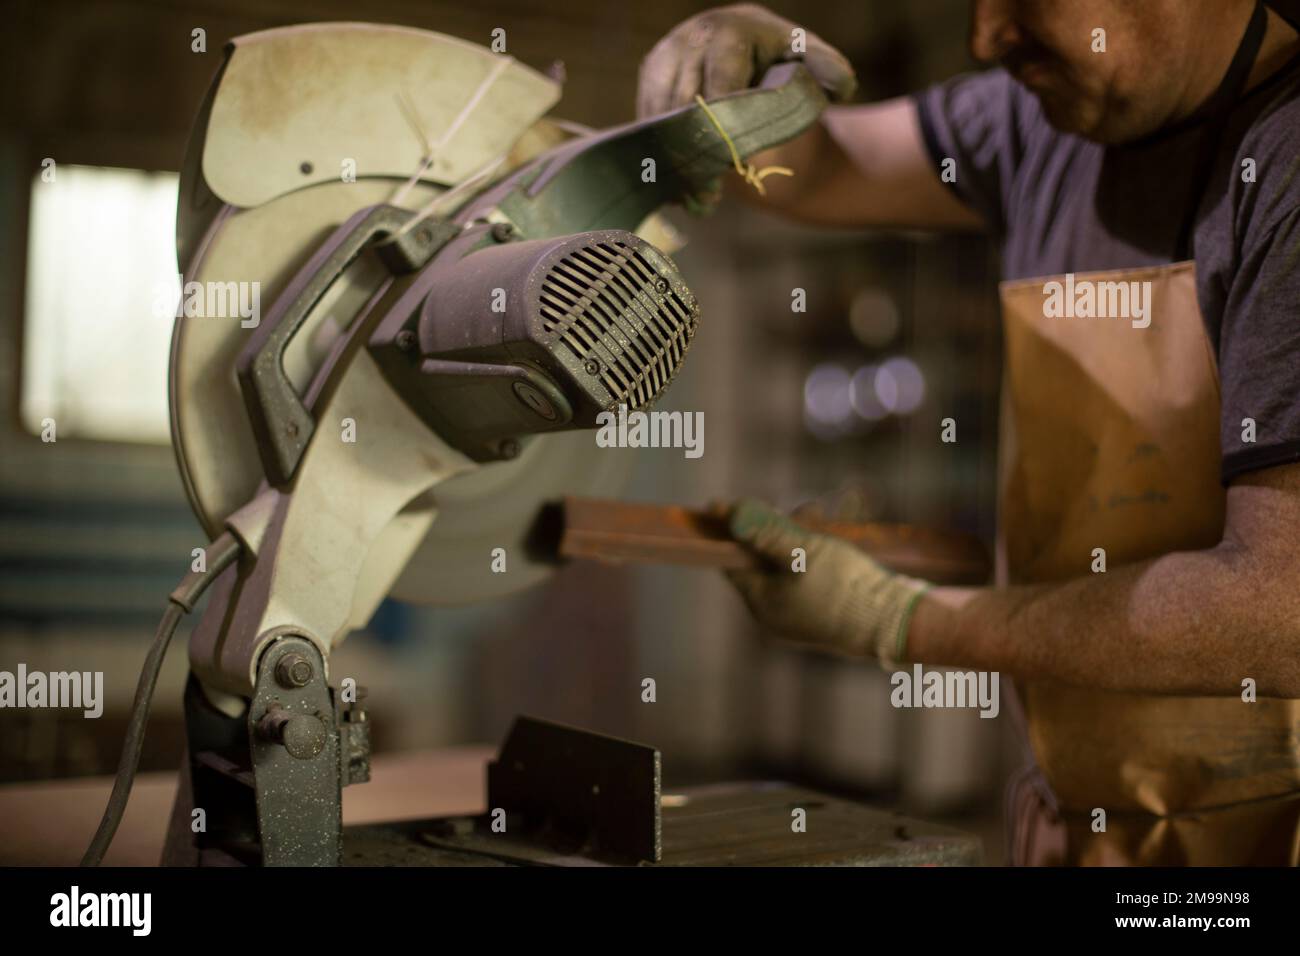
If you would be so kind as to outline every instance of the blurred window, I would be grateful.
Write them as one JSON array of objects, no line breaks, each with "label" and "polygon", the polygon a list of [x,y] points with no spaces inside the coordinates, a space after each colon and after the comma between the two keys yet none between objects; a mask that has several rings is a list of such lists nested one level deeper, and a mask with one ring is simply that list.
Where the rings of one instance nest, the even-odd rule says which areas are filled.
[{"label": "blurred window", "polygon": [[167,382],[172,317],[179,294],[174,241],[178,175],[174,173],[57,164],[52,182],[37,174],[32,185],[20,411],[24,427],[38,435],[46,418],[55,420],[57,438],[74,437],[113,441],[164,443],[169,441]]}]

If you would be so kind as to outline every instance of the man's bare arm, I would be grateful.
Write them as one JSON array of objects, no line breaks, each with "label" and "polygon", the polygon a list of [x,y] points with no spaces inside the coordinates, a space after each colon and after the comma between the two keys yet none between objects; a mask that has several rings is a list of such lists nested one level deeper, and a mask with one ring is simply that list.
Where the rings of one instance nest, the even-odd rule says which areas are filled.
[{"label": "man's bare arm", "polygon": [[1222,542],[1210,550],[1176,553],[1058,584],[1000,589],[936,588],[919,602],[908,633],[907,658],[927,663],[1003,671],[1019,677],[1052,680],[1116,690],[1191,695],[1240,695],[1243,678],[1253,678],[1260,695],[1300,698],[1300,493],[1300,465],[1287,465],[1239,478],[1228,490],[1226,526]]},{"label": "man's bare arm", "polygon": [[982,219],[942,182],[924,144],[914,100],[906,96],[869,105],[828,107],[819,123],[793,141],[750,158],[759,169],[768,165],[788,166],[796,172],[792,177],[772,176],[765,178],[765,198],[736,177],[730,191],[749,202],[808,224],[849,227],[891,227],[932,230],[970,230],[983,228]]}]

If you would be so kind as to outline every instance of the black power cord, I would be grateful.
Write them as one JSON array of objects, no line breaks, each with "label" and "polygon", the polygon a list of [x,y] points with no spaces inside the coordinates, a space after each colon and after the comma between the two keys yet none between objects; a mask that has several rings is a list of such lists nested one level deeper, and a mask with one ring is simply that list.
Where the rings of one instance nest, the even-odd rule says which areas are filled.
[{"label": "black power cord", "polygon": [[165,652],[183,615],[189,613],[212,581],[238,558],[241,543],[227,531],[213,541],[207,549],[205,570],[187,574],[169,596],[169,604],[161,620],[153,643],[147,655],[141,672],[112,792],[100,824],[82,860],[81,866],[93,867],[100,864],[120,824],[130,795],[141,754],[148,715]]}]

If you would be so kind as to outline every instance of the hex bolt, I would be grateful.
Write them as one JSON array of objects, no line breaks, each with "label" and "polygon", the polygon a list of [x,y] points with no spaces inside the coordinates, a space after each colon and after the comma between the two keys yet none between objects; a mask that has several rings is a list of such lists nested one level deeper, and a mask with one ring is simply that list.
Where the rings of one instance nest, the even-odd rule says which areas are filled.
[{"label": "hex bolt", "polygon": [[311,682],[314,676],[314,670],[310,661],[300,654],[291,652],[283,655],[277,663],[275,670],[275,677],[280,686],[287,689],[294,689],[304,687]]},{"label": "hex bolt", "polygon": [[312,759],[324,750],[327,740],[327,730],[321,719],[312,715],[302,714],[292,715],[282,707],[273,705],[258,723],[257,732],[263,739],[282,744],[290,755],[296,759]]}]

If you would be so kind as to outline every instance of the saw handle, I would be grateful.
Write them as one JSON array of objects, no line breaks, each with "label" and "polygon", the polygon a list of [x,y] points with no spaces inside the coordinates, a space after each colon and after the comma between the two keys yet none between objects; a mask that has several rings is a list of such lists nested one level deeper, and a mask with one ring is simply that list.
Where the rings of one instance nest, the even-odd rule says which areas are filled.
[{"label": "saw handle", "polygon": [[[743,158],[794,138],[817,121],[827,103],[825,92],[802,63],[788,62],[771,66],[759,86],[715,99],[708,104],[712,117],[695,103],[661,115],[599,132],[557,146],[486,190],[455,213],[456,221],[466,223],[493,215],[504,216],[525,239],[609,228],[635,231],[646,217],[667,203],[682,202],[702,193],[734,166],[728,138]],[[641,178],[652,160],[655,176],[646,182]],[[727,135],[720,136],[714,117]]]},{"label": "saw handle", "polygon": [[429,229],[402,235],[402,229],[415,214],[383,203],[360,210],[337,228],[304,265],[277,299],[265,321],[261,321],[240,354],[237,366],[237,377],[267,479],[275,487],[284,487],[291,479],[315,429],[315,420],[284,369],[284,353],[318,303],[350,266],[376,240],[399,236],[403,238],[380,256],[392,272],[409,271],[421,264],[431,253],[436,238]]}]

